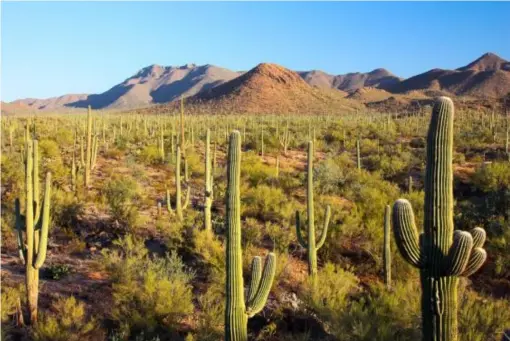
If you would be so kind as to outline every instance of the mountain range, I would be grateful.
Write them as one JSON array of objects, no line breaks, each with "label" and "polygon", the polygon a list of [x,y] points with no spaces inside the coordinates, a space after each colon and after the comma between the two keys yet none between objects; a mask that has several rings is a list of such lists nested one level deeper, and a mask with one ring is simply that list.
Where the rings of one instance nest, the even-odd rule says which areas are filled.
[{"label": "mountain range", "polygon": [[332,103],[339,106],[357,107],[361,103],[365,104],[390,98],[421,97],[431,93],[439,93],[454,96],[466,96],[490,98],[498,98],[510,92],[510,63],[492,53],[486,53],[471,63],[454,70],[434,69],[406,79],[401,78],[382,68],[365,73],[358,72],[341,75],[332,75],[319,70],[295,72],[278,65],[269,63],[262,63],[247,72],[233,71],[213,65],[201,65],[189,64],[181,66],[169,66],[151,65],[142,69],[132,76],[101,94],[71,94],[45,99],[22,99],[7,103],[2,103],[2,112],[7,112],[15,108],[33,111],[38,110],[53,111],[85,108],[90,105],[93,109],[111,109],[124,110],[154,106],[174,101],[181,97],[188,97],[191,103],[206,103],[218,106],[241,105],[239,109],[256,112],[280,110],[293,111],[309,110],[313,108],[323,111]]}]

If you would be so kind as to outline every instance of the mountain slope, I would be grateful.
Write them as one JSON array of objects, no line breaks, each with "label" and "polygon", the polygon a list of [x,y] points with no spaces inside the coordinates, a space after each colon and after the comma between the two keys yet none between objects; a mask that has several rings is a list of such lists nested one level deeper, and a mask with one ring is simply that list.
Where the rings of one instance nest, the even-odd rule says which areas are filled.
[{"label": "mountain slope", "polygon": [[388,71],[380,68],[367,73],[349,73],[347,74],[334,76],[317,70],[299,72],[299,74],[308,84],[322,88],[333,88],[345,91],[353,91],[365,87],[374,87],[389,86],[398,83],[401,79],[397,77]]},{"label": "mountain slope", "polygon": [[33,110],[57,110],[62,108],[69,104],[86,99],[88,95],[86,94],[68,94],[62,96],[43,99],[39,99],[31,98],[22,99],[11,102],[13,104],[21,104]]},{"label": "mountain slope", "polygon": [[193,64],[189,64],[179,67],[166,67],[158,65],[152,65],[141,70],[138,73],[103,93],[89,96],[84,100],[68,104],[68,106],[86,107],[90,105],[94,108],[119,108],[126,109],[146,106],[151,104],[169,102],[177,99],[182,96],[186,97],[191,96],[203,90],[208,89],[238,76],[239,73],[211,65],[198,66]]},{"label": "mountain slope", "polygon": [[306,83],[299,74],[276,64],[262,63],[244,74],[230,81],[200,93],[190,98],[190,103],[211,105],[220,108],[233,108],[240,112],[273,113],[294,112],[309,113],[322,111],[329,112],[336,109],[341,110],[350,110],[359,105],[353,101],[347,100],[341,92],[315,88]]},{"label": "mountain slope", "polygon": [[510,91],[510,63],[494,54],[490,53],[486,53],[475,61],[463,67],[454,70],[434,69],[407,79],[393,85],[383,87],[384,89],[394,93],[402,93],[414,90],[439,90],[448,92],[454,95],[466,95],[480,97],[500,97]]}]

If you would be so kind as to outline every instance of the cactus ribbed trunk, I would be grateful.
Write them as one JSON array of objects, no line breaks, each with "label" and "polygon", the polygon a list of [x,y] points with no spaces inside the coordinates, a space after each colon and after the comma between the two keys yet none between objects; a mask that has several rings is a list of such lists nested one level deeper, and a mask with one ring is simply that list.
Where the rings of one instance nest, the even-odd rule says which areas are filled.
[{"label": "cactus ribbed trunk", "polygon": [[423,319],[423,330],[431,335],[424,335],[425,341],[452,341],[457,340],[457,298],[456,291],[458,282],[456,277],[443,276],[443,268],[446,261],[445,259],[453,240],[454,225],[453,220],[453,171],[452,166],[453,144],[453,104],[449,101],[444,100],[437,103],[432,117],[428,134],[427,151],[427,163],[425,179],[424,233],[426,250],[427,267],[422,271],[423,297],[422,307]]},{"label": "cactus ribbed trunk", "polygon": [[261,257],[254,257],[252,264],[251,282],[248,293],[248,301],[245,305],[243,273],[243,262],[241,242],[241,220],[240,216],[241,210],[240,192],[241,154],[241,134],[235,130],[230,136],[228,155],[226,206],[226,225],[227,229],[226,248],[226,298],[225,321],[225,341],[248,341],[247,320],[262,310],[266,302],[274,279],[276,259],[274,254],[270,252],[262,269]]},{"label": "cactus ribbed trunk", "polygon": [[87,139],[86,150],[85,171],[85,175],[84,179],[85,187],[88,187],[90,184],[91,169],[92,153],[92,119],[91,108],[89,105],[88,109],[87,118]]},{"label": "cactus ribbed trunk", "polygon": [[210,130],[208,129],[206,133],[205,156],[205,201],[204,210],[205,226],[205,230],[212,233],[211,210],[213,198],[213,189],[211,169],[210,143]]},{"label": "cactus ribbed trunk", "polygon": [[302,234],[302,230],[299,212],[296,212],[296,232],[298,240],[302,247],[307,249],[309,275],[311,276],[315,285],[315,280],[317,272],[317,252],[324,244],[326,238],[331,211],[329,204],[326,209],[323,231],[318,243],[316,243],[315,234],[314,198],[313,197],[313,157],[314,151],[313,142],[309,140],[308,145],[307,174],[307,216],[308,214],[307,223],[308,226],[307,231],[307,239],[303,238]]},{"label": "cactus ribbed trunk", "polygon": [[[27,295],[28,322],[33,324],[37,322],[39,269],[45,261],[47,248],[51,190],[51,173],[46,174],[45,192],[44,195],[43,205],[39,205],[38,149],[38,144],[36,140],[29,139],[25,146],[25,216],[21,215],[21,207],[19,199],[16,200],[15,210],[18,247],[19,254],[21,259],[25,265],[25,283]],[[22,237],[24,232],[25,238]]]},{"label": "cactus ribbed trunk", "polygon": [[179,220],[182,220],[183,218],[181,199],[181,149],[178,145],[176,152],[176,160],[175,175],[176,197],[175,209]]},{"label": "cactus ribbed trunk", "polygon": [[308,253],[309,273],[312,276],[316,276],[317,272],[317,259],[316,252],[309,252],[316,249],[315,234],[315,222],[314,209],[313,186],[313,143],[309,141],[308,146],[307,171],[307,204],[308,226],[308,234],[307,247],[309,251]]},{"label": "cactus ribbed trunk", "polygon": [[448,97],[440,97],[434,107],[428,133],[427,146],[427,162],[425,180],[424,231],[419,238],[414,219],[414,215],[410,203],[404,199],[399,199],[395,204],[393,210],[393,220],[396,243],[404,259],[419,269],[422,289],[422,319],[423,341],[454,341],[458,340],[457,321],[457,289],[459,276],[468,276],[478,270],[486,260],[487,254],[482,247],[485,240],[485,231],[477,227],[470,232],[454,230],[453,213],[453,173],[452,166],[453,144],[453,125],[454,111],[453,102]]},{"label": "cactus ribbed trunk", "polygon": [[240,134],[235,132],[231,134],[228,155],[227,182],[228,181],[226,210],[227,218],[227,228],[226,263],[227,270],[226,277],[226,299],[225,322],[225,341],[245,341],[248,339],[247,326],[247,319],[244,295],[244,283],[243,279],[241,239],[240,198],[241,148]]}]

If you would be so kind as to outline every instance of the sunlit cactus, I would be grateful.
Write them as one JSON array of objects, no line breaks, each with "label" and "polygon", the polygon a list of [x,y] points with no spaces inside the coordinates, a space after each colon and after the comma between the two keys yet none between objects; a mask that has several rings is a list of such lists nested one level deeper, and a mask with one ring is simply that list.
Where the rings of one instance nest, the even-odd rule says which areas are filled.
[{"label": "sunlit cactus", "polygon": [[245,302],[243,272],[243,266],[241,242],[241,220],[240,216],[241,210],[240,194],[241,152],[241,134],[237,131],[233,131],[230,136],[228,156],[227,181],[226,224],[227,231],[226,246],[226,298],[225,321],[225,341],[248,341],[247,320],[262,310],[267,300],[273,282],[276,266],[276,256],[271,252],[267,257],[263,268],[261,257],[255,257],[252,262],[252,276],[246,304]]},{"label": "sunlit cactus", "polygon": [[446,97],[440,97],[435,103],[429,128],[427,144],[427,161],[425,182],[424,229],[422,234],[418,235],[411,205],[406,199],[400,199],[394,204],[393,213],[394,234],[398,248],[404,259],[421,270],[423,341],[454,341],[458,340],[457,319],[457,289],[459,276],[468,276],[477,271],[483,264],[487,256],[486,252],[482,247],[485,241],[485,231],[478,227],[469,232],[454,230],[453,213],[453,171],[452,167],[454,106],[452,100]]}]

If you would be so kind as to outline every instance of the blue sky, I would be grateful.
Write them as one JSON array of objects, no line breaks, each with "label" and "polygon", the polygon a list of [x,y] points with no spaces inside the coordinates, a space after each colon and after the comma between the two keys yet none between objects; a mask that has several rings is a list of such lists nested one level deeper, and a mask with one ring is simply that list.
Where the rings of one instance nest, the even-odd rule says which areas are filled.
[{"label": "blue sky", "polygon": [[402,77],[408,77],[435,67],[452,68],[463,66],[486,52],[492,52],[510,60],[510,3],[472,3],[450,2],[446,3],[370,2],[253,2],[249,3],[233,2],[214,3],[210,2],[7,2],[1,1],[1,64],[2,100],[7,101],[28,97],[44,98],[69,93],[101,93],[149,64],[180,65],[187,63],[212,64],[235,70],[250,69],[260,62],[274,62],[295,70],[319,69],[334,74],[359,71],[365,72],[382,66]]}]

